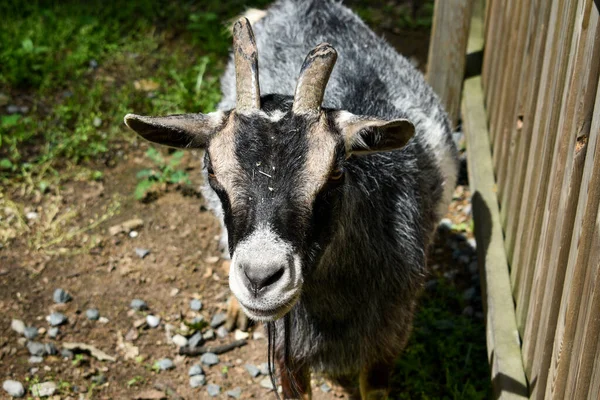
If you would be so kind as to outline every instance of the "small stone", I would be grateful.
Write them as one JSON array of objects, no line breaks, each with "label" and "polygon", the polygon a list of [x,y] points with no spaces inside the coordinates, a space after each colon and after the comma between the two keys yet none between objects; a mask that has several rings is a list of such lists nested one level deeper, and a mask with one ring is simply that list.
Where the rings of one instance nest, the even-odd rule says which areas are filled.
[{"label": "small stone", "polygon": [[23,397],[25,393],[25,390],[21,382],[12,380],[7,380],[3,382],[3,390],[8,393],[10,397],[18,398]]},{"label": "small stone", "polygon": [[32,356],[28,359],[28,363],[31,364],[35,364],[42,363],[44,359],[40,356]]},{"label": "small stone", "polygon": [[142,259],[143,259],[148,255],[150,254],[150,250],[143,248],[135,248],[135,251],[136,255]]},{"label": "small stone", "polygon": [[194,325],[198,324],[204,321],[205,320],[203,316],[201,315],[198,316],[193,318],[192,322],[190,322]]},{"label": "small stone", "polygon": [[45,350],[48,355],[57,355],[58,353],[58,351],[56,347],[53,343],[46,343],[45,346]]},{"label": "small stone", "polygon": [[475,296],[476,292],[476,290],[474,287],[470,287],[463,292],[463,299],[467,301],[468,301],[472,300]]},{"label": "small stone", "polygon": [[202,355],[200,360],[202,364],[209,366],[215,365],[219,363],[219,359],[217,355],[213,353],[206,353]]},{"label": "small stone", "polygon": [[474,275],[478,273],[479,270],[477,261],[473,261],[468,265],[468,269],[470,273],[470,274]]},{"label": "small stone", "polygon": [[167,370],[172,369],[175,367],[173,362],[171,359],[167,358],[163,358],[163,359],[157,361],[155,364],[160,370]]},{"label": "small stone", "polygon": [[70,350],[66,349],[61,349],[61,350],[60,354],[62,358],[69,358],[69,359],[74,357],[74,353]]},{"label": "small stone", "polygon": [[98,128],[99,127],[102,125],[102,119],[98,117],[95,117],[92,122],[94,127]]},{"label": "small stone", "polygon": [[273,390],[274,388],[273,384],[270,377],[266,377],[260,381],[260,386],[267,389]]},{"label": "small stone", "polygon": [[199,346],[204,343],[204,339],[201,333],[202,332],[196,332],[195,334],[191,336],[188,340],[188,345],[190,348],[194,348]]},{"label": "small stone", "polygon": [[107,382],[107,378],[102,374],[98,374],[100,375],[95,375],[91,377],[91,381],[96,384],[99,385],[101,385]]},{"label": "small stone", "polygon": [[31,340],[37,337],[38,335],[38,329],[34,327],[26,327],[24,331],[24,335],[27,339]]},{"label": "small stone", "polygon": [[59,288],[54,291],[53,295],[53,299],[55,303],[61,304],[69,302],[72,298],[70,294],[60,288]]},{"label": "small stone", "polygon": [[476,241],[474,238],[471,238],[467,240],[468,245],[474,250],[477,248]]},{"label": "small stone", "polygon": [[202,386],[206,384],[206,379],[205,375],[201,374],[202,375],[195,375],[190,377],[189,381],[190,385],[192,388],[196,388]]},{"label": "small stone", "polygon": [[453,224],[451,220],[447,218],[445,218],[440,221],[438,228],[442,230],[449,231],[452,229]]},{"label": "small stone", "polygon": [[202,305],[203,306],[201,301],[197,299],[194,299],[190,301],[190,309],[194,311],[199,311],[202,309]]},{"label": "small stone", "polygon": [[23,347],[26,346],[27,342],[28,342],[27,338],[23,337],[21,337],[17,339],[17,343],[21,346]]},{"label": "small stone", "polygon": [[172,341],[174,344],[180,347],[183,347],[187,345],[188,344],[188,340],[183,336],[179,334],[178,334],[174,336],[173,335]]},{"label": "small stone", "polygon": [[139,233],[137,231],[133,230],[129,232],[129,236],[132,238],[135,238],[139,236]]},{"label": "small stone", "polygon": [[219,338],[225,338],[228,336],[229,332],[224,326],[222,326],[217,329],[216,333]]},{"label": "small stone", "polygon": [[261,340],[265,338],[265,336],[262,332],[258,331],[255,331],[253,334],[253,339],[256,340]]},{"label": "small stone", "polygon": [[131,301],[130,307],[135,310],[139,311],[143,311],[148,309],[148,305],[147,304],[144,300],[139,299],[135,299]]},{"label": "small stone", "polygon": [[191,367],[190,368],[188,374],[190,376],[204,375],[204,372],[201,365],[200,364],[196,364]]},{"label": "small stone", "polygon": [[27,212],[26,215],[25,214],[27,220],[37,220],[39,218],[39,214],[37,212],[31,211],[29,212]]},{"label": "small stone", "polygon": [[259,367],[261,374],[266,376],[269,375],[269,370],[268,363],[262,363]]},{"label": "small stone", "polygon": [[6,108],[7,113],[10,114],[15,114],[19,112],[20,111],[20,107],[15,105],[8,105]]},{"label": "small stone", "polygon": [[170,292],[170,296],[173,297],[177,296],[179,294],[180,290],[180,289],[177,288],[173,288]]},{"label": "small stone", "polygon": [[160,323],[160,317],[152,315],[147,315],[146,318],[146,322],[150,328],[156,328]]},{"label": "small stone", "polygon": [[210,397],[215,397],[218,395],[219,395],[221,389],[219,385],[213,384],[209,384],[207,387],[207,391]]},{"label": "small stone", "polygon": [[331,387],[326,383],[323,383],[320,387],[321,391],[324,391],[322,392],[327,393],[331,391]]},{"label": "small stone", "polygon": [[254,365],[250,364],[246,364],[245,367],[245,368],[250,375],[251,377],[255,378],[261,374],[261,372],[259,368]]},{"label": "small stone", "polygon": [[461,254],[458,258],[459,263],[467,265],[465,264],[468,264],[470,262],[471,258],[470,256],[465,254]]},{"label": "small stone", "polygon": [[103,316],[101,316],[98,320],[99,323],[106,324],[109,322],[109,319]]},{"label": "small stone", "polygon": [[462,315],[469,317],[472,317],[474,314],[474,309],[472,306],[468,306],[464,308],[462,312]]},{"label": "small stone", "polygon": [[90,320],[95,321],[99,319],[100,318],[100,314],[98,310],[96,309],[90,309],[86,310],[86,317]]},{"label": "small stone", "polygon": [[241,396],[242,391],[240,387],[237,387],[233,389],[226,392],[227,396],[230,397],[237,399],[239,399]]},{"label": "small stone", "polygon": [[218,313],[214,315],[211,321],[210,326],[213,328],[217,328],[222,325],[226,321],[227,317],[225,313]]},{"label": "small stone", "polygon": [[14,319],[11,322],[11,329],[17,333],[21,335],[23,335],[26,327],[23,321]]},{"label": "small stone", "polygon": [[56,392],[57,388],[56,384],[54,382],[48,381],[50,382],[46,382],[32,385],[31,390],[32,395],[38,397],[46,397],[51,396]]},{"label": "small stone", "polygon": [[67,317],[63,314],[58,312],[54,312],[47,317],[47,321],[49,322],[51,326],[59,326],[65,324],[67,321]]},{"label": "small stone", "polygon": [[27,343],[27,348],[29,352],[32,356],[37,356],[42,357],[47,354],[46,350],[46,346],[43,343],[31,341]]},{"label": "small stone", "polygon": [[203,339],[207,340],[211,340],[215,339],[215,334],[213,330],[212,329],[208,329],[203,335]]},{"label": "small stone", "polygon": [[249,334],[248,332],[244,332],[238,329],[237,329],[234,334],[235,340],[244,340],[249,338]]}]

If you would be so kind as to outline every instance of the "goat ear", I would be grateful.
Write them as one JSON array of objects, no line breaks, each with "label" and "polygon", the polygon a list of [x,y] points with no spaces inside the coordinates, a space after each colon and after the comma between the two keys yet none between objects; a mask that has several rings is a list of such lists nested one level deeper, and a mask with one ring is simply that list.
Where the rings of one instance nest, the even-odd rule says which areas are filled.
[{"label": "goat ear", "polygon": [[398,150],[405,146],[410,139],[414,136],[415,130],[414,125],[409,121],[405,119],[400,119],[388,120],[369,117],[357,116],[348,112],[343,111],[337,113],[335,117],[336,122],[343,134],[348,154],[354,154],[358,155],[384,151]]},{"label": "goat ear", "polygon": [[208,142],[208,138],[217,131],[224,125],[226,118],[223,112],[215,112],[207,114],[189,114],[173,115],[161,117],[152,117],[127,114],[124,119],[126,125],[141,136],[152,142],[173,147],[182,148],[204,148]]}]

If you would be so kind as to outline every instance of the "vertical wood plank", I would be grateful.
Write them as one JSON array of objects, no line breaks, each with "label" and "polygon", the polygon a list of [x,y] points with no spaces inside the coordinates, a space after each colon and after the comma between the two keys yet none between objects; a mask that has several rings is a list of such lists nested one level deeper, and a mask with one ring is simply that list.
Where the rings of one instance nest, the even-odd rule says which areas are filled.
[{"label": "vertical wood plank", "polygon": [[[485,97],[484,98],[486,107],[490,104],[491,88],[495,78],[492,72],[492,68],[496,65],[498,54],[498,52],[493,50],[496,49],[500,38],[500,30],[502,21],[500,17],[503,8],[504,2],[503,0],[495,0],[488,6],[489,12],[489,17],[486,24],[486,32],[485,49],[482,70],[483,85]],[[487,115],[488,121],[489,119],[489,115]]]},{"label": "vertical wood plank", "polygon": [[457,125],[460,103],[460,97],[465,68],[468,37],[473,5],[473,0],[436,0],[432,28],[428,59],[427,80],[434,90],[439,96],[450,118],[453,129]]}]

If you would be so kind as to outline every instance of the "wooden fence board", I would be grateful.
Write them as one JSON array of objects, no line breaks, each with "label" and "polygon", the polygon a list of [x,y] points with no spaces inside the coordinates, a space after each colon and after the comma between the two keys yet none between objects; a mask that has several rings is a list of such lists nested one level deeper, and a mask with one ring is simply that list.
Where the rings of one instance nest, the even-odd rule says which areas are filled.
[{"label": "wooden fence board", "polygon": [[[483,85],[485,97],[484,98],[486,107],[491,101],[491,88],[495,78],[493,74],[495,65],[496,67],[498,53],[489,50],[496,48],[501,38],[501,19],[497,16],[502,12],[504,4],[503,0],[494,0],[488,8],[489,12],[488,18],[486,24],[486,30],[485,49],[482,70]],[[489,121],[489,116],[487,113],[486,115]]]},{"label": "wooden fence board", "polygon": [[[546,398],[553,398],[560,399],[565,398],[565,390],[566,380],[572,358],[572,349],[582,296],[585,275],[591,249],[595,220],[600,202],[600,157],[598,153],[600,149],[600,85],[596,91],[595,110],[595,117],[589,130],[589,139],[584,149],[586,157],[573,234],[570,245],[569,258],[567,264],[567,271],[564,281],[564,286],[553,348],[553,361],[550,367],[548,383],[546,387]],[[577,125],[583,127],[587,126],[585,122]]]}]

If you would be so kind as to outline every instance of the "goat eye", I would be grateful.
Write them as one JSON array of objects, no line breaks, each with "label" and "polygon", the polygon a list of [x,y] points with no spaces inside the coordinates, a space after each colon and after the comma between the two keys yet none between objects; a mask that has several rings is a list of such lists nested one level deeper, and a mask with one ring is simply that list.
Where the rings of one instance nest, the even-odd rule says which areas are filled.
[{"label": "goat eye", "polygon": [[344,170],[341,168],[336,168],[335,171],[334,169],[330,175],[329,179],[334,181],[342,178],[344,174]]}]

